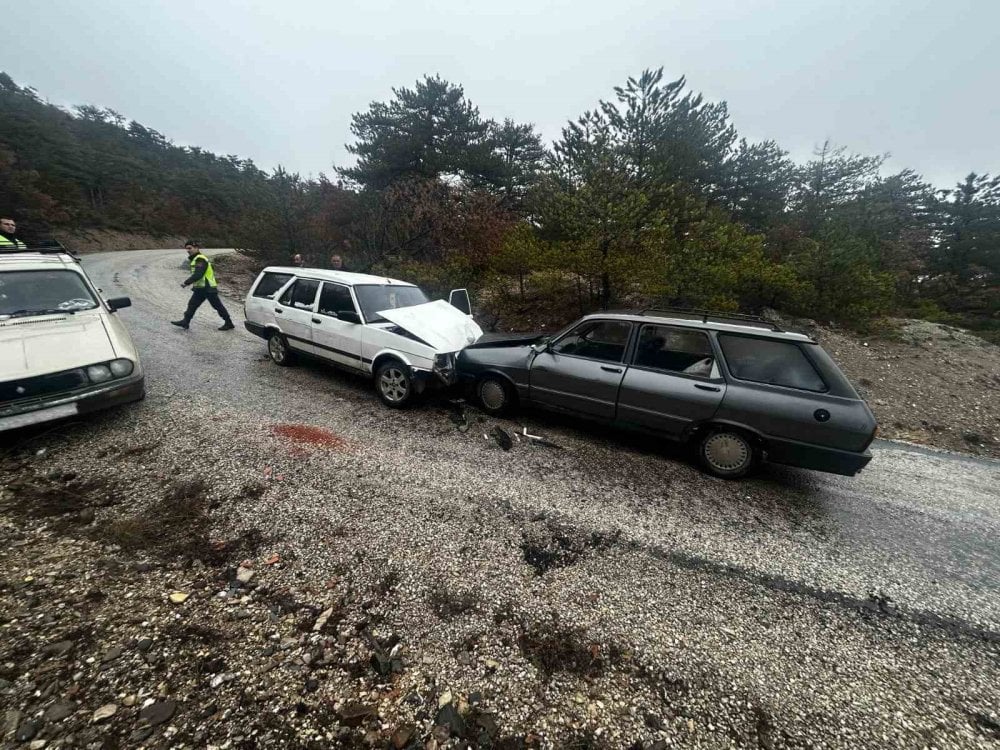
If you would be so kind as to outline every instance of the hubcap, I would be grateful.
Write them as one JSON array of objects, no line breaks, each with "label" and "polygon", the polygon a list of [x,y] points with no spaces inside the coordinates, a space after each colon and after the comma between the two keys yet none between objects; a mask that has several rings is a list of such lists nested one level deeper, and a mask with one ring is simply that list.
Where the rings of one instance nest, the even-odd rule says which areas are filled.
[{"label": "hubcap", "polygon": [[712,466],[721,471],[733,471],[743,468],[750,459],[751,453],[750,448],[746,441],[740,437],[729,433],[720,433],[712,436],[707,440],[704,446],[705,457]]},{"label": "hubcap", "polygon": [[402,401],[406,397],[409,387],[405,374],[399,369],[395,367],[391,367],[384,370],[380,378],[379,385],[381,391],[385,398],[395,403]]},{"label": "hubcap", "polygon": [[279,336],[273,336],[269,341],[269,351],[275,362],[283,362],[285,355],[285,347]]},{"label": "hubcap", "polygon": [[479,393],[482,403],[488,408],[494,410],[498,410],[502,408],[506,399],[506,395],[503,386],[495,380],[491,379],[487,379],[481,384]]}]

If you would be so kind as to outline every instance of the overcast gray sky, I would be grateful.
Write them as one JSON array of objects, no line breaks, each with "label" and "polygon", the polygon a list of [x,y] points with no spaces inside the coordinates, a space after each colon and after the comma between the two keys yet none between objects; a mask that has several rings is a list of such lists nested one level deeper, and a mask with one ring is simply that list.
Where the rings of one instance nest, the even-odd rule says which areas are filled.
[{"label": "overcast gray sky", "polygon": [[998,103],[1000,4],[997,0],[685,0],[504,0],[490,3],[455,0],[368,0],[362,4],[330,0],[236,1],[19,0],[3,4],[0,68],[58,105],[89,103],[111,107],[180,143],[250,157],[265,169],[280,164],[309,176],[349,162],[350,116],[428,73],[459,83],[485,116],[535,123],[548,142],[558,137],[563,124],[612,94],[612,87],[644,69],[663,66],[668,79],[686,75],[690,86],[712,100],[726,100],[739,133],[751,140],[775,139],[801,161],[826,138],[861,154],[892,152],[888,170],[912,167],[939,186],[948,187],[970,171],[1000,173],[1000,107]]}]

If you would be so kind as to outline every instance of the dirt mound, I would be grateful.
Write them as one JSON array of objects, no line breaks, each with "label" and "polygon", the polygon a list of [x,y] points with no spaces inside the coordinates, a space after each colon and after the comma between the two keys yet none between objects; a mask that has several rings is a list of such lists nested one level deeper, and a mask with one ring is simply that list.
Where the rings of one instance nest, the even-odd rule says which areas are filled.
[{"label": "dirt mound", "polygon": [[963,329],[939,323],[924,320],[912,319],[900,319],[892,322],[898,326],[897,335],[902,342],[916,346],[932,346],[940,344],[978,348],[992,346],[989,342]]},{"label": "dirt mound", "polygon": [[133,233],[108,230],[94,230],[78,229],[73,231],[55,230],[52,236],[65,247],[77,253],[89,253],[156,248],[181,248],[187,238],[179,236],[159,236],[143,233]]}]

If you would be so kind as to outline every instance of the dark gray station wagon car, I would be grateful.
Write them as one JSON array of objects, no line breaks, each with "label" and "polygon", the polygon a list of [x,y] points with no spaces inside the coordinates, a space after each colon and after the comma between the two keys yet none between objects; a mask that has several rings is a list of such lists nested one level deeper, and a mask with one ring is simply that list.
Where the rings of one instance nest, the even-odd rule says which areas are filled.
[{"label": "dark gray station wagon car", "polygon": [[586,316],[553,337],[477,343],[464,349],[456,361],[460,377],[472,386],[485,411],[498,416],[524,403],[695,444],[702,464],[710,473],[727,478],[742,477],[761,460],[852,476],[868,464],[877,424],[871,411],[827,353],[808,336],[785,331],[761,319],[675,311],[607,312]]}]

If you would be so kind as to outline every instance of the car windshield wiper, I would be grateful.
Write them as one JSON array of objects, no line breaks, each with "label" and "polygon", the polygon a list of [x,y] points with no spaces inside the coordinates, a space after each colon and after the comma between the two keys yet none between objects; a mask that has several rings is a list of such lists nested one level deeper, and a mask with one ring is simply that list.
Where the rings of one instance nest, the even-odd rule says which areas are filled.
[{"label": "car windshield wiper", "polygon": [[49,308],[51,309],[22,309],[0,314],[0,318],[6,319],[20,317],[50,314],[75,314],[77,310],[67,309]]}]

